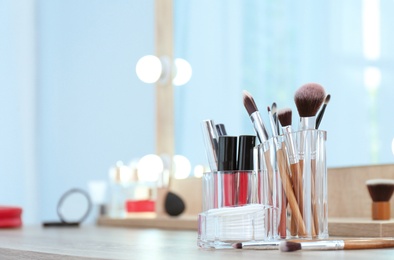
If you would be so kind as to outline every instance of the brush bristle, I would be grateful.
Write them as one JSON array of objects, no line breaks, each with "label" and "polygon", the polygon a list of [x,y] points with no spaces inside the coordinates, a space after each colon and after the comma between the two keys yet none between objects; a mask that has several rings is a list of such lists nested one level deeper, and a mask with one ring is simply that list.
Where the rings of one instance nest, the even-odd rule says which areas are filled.
[{"label": "brush bristle", "polygon": [[285,252],[291,252],[299,250],[303,249],[302,248],[301,243],[294,242],[288,241],[284,241],[280,243],[279,247],[280,251]]},{"label": "brush bristle", "polygon": [[327,105],[330,101],[331,95],[329,94],[328,93],[324,100],[324,104]]},{"label": "brush bristle", "polygon": [[277,108],[277,106],[276,102],[273,102],[272,107],[272,111],[275,112],[276,112]]},{"label": "brush bristle", "polygon": [[384,202],[389,201],[394,191],[394,180],[376,179],[372,179],[374,180],[368,180],[366,183],[369,193],[371,197],[374,202]]},{"label": "brush bristle", "polygon": [[283,127],[290,126],[292,123],[292,110],[289,108],[283,108],[285,109],[280,109],[278,112],[278,117],[279,121]]},{"label": "brush bristle", "polygon": [[294,98],[295,103],[300,117],[310,117],[315,116],[322,104],[326,96],[324,88],[320,85],[316,83],[309,83],[300,87],[296,92]]},{"label": "brush bristle", "polygon": [[231,245],[233,246],[232,247],[236,249],[242,249],[243,248],[242,243],[236,243]]},{"label": "brush bristle", "polygon": [[251,94],[245,90],[243,92],[243,102],[246,109],[249,115],[249,116],[258,110],[253,98]]}]

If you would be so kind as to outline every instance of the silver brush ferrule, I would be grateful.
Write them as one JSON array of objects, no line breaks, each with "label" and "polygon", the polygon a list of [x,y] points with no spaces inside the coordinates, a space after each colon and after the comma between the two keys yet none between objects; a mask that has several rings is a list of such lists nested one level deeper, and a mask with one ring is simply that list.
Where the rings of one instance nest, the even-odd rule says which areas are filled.
[{"label": "silver brush ferrule", "polygon": [[284,133],[286,147],[288,151],[288,157],[290,164],[293,164],[298,162],[298,159],[296,147],[292,134],[292,130],[291,126],[287,126],[282,128],[283,130],[283,135]]},{"label": "silver brush ferrule", "polygon": [[301,242],[301,245],[302,249],[309,250],[339,250],[344,249],[345,244],[343,240],[327,240],[325,241],[321,241],[305,242]]},{"label": "silver brush ferrule", "polygon": [[256,111],[250,115],[250,117],[254,126],[256,133],[259,139],[260,143],[263,143],[267,141],[268,139],[268,134],[265,128],[259,112],[257,111]]},{"label": "silver brush ferrule", "polygon": [[312,116],[310,117],[301,117],[300,119],[299,126],[299,130],[316,129],[316,116]]}]

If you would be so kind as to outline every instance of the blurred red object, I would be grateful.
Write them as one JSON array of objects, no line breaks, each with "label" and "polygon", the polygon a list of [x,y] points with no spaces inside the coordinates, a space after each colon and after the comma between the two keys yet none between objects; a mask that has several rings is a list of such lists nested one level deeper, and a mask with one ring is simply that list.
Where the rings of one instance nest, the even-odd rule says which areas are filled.
[{"label": "blurred red object", "polygon": [[18,207],[6,206],[0,206],[0,228],[13,228],[22,226],[22,222],[21,218],[22,212],[22,208]]},{"label": "blurred red object", "polygon": [[137,212],[154,212],[155,210],[155,201],[151,200],[129,200],[127,201],[126,202],[126,210],[128,213]]}]

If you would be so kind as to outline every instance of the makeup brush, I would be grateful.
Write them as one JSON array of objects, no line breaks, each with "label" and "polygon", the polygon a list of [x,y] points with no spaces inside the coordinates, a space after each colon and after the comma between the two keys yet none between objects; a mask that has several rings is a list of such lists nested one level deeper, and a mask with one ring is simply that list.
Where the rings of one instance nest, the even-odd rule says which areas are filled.
[{"label": "makeup brush", "polygon": [[276,125],[277,136],[278,135],[280,135],[279,125],[278,118],[278,114],[277,105],[274,101],[271,107],[273,118]]},{"label": "makeup brush", "polygon": [[[302,176],[299,161],[295,142],[293,138],[293,132],[291,124],[292,124],[292,110],[289,108],[285,108],[278,111],[278,118],[280,123],[282,127],[283,134],[285,138],[286,149],[282,149],[283,151],[287,150],[287,159],[290,164],[290,168],[292,179],[293,187],[296,198],[300,212],[303,214],[304,205]],[[293,226],[296,224],[292,218],[290,230],[292,235],[297,235],[299,227]]]},{"label": "makeup brush", "polygon": [[216,125],[217,132],[219,136],[226,136],[227,134],[227,132],[224,124],[216,124],[215,127]]},{"label": "makeup brush", "polygon": [[243,92],[243,103],[251,119],[258,138],[260,142],[261,143],[262,143],[268,140],[268,135],[260,114],[253,98],[251,94],[245,90]]},{"label": "makeup brush", "polygon": [[277,250],[279,249],[280,241],[266,241],[262,242],[240,242],[232,244],[232,247],[236,249],[244,249],[263,250]]},{"label": "makeup brush", "polygon": [[276,123],[273,115],[271,111],[271,109],[268,105],[267,107],[268,115],[271,128],[272,133],[272,137],[276,137],[278,136]]},{"label": "makeup brush", "polygon": [[386,179],[372,179],[366,181],[366,185],[368,189],[370,195],[373,201],[372,204],[372,220],[388,220],[391,218],[390,213],[391,209],[390,208],[390,200],[392,196],[394,189],[394,180]]},{"label": "makeup brush", "polygon": [[[294,141],[291,134],[292,132],[292,110],[289,108],[285,108],[278,111],[278,118],[279,122],[282,127],[283,133],[285,140],[282,144],[282,150],[285,155],[285,162],[289,161],[291,164],[298,163],[297,157],[296,148]],[[297,229],[295,221],[294,223],[294,218],[292,215],[290,226],[290,232],[292,236],[297,235]],[[288,176],[292,176],[292,183],[297,182],[295,175],[291,175],[290,173],[287,173]],[[286,144],[287,148],[287,153],[285,153],[286,149],[283,144]],[[298,190],[295,195],[297,197],[296,201],[298,198]],[[282,179],[283,183],[286,179]],[[294,187],[294,183],[292,186]],[[298,201],[297,205],[298,208]],[[288,167],[285,168],[288,169]]]},{"label": "makeup brush", "polygon": [[316,115],[324,100],[326,96],[324,88],[320,85],[316,83],[309,83],[302,86],[297,90],[295,94],[294,99],[300,118],[300,123],[299,130],[314,129],[316,128]]},{"label": "makeup brush", "polygon": [[[298,130],[316,129],[316,115],[322,104],[326,96],[324,88],[320,84],[314,83],[307,83],[300,87],[296,92],[294,98],[295,103],[300,117],[299,128]],[[310,189],[312,198],[313,196],[313,189],[316,172],[315,158],[312,157],[315,156],[316,142],[314,133],[308,134],[304,132],[300,136],[298,144],[299,167],[300,171],[299,179],[304,179],[305,183],[304,184],[306,192]],[[305,167],[308,169],[304,174],[304,159],[306,146],[309,146],[311,150],[310,166]],[[313,210],[308,207],[304,209],[305,211]],[[313,231],[317,228],[312,225]],[[303,191],[304,186],[299,190]],[[303,216],[307,218],[308,220],[308,216]],[[307,174],[307,176],[303,175]]]},{"label": "makeup brush", "polygon": [[[295,192],[298,199],[297,200],[301,201],[300,207],[301,213],[303,210],[303,185],[301,177],[301,167],[299,159],[297,155],[297,151],[296,146],[291,133],[293,132],[291,127],[292,119],[292,110],[289,108],[286,108],[279,110],[278,115],[279,120],[282,126],[289,158],[290,165],[292,165],[292,170],[293,184]],[[312,213],[313,217],[311,221],[312,221],[312,234],[314,235],[318,229],[318,225],[317,210],[313,202],[312,209]],[[312,196],[313,198],[315,193],[314,190],[314,176],[312,176],[312,182],[311,180],[312,188]],[[294,171],[297,175],[298,170],[298,176],[294,176]],[[296,166],[298,163],[298,167]],[[295,182],[296,186],[294,186]]]},{"label": "makeup brush", "polygon": [[213,120],[209,119],[201,121],[201,126],[206,153],[210,169],[213,172],[217,171],[218,167],[218,160],[217,156],[218,148],[218,141],[219,135],[217,132],[217,130]]},{"label": "makeup brush", "polygon": [[333,240],[319,240],[304,242],[300,242],[284,241],[280,243],[279,247],[280,251],[285,252],[291,252],[299,250],[343,250],[366,249],[393,248],[394,246],[394,239],[390,238],[385,239],[379,238],[372,238],[370,239],[355,239]]},{"label": "makeup brush", "polygon": [[327,94],[324,100],[324,103],[320,111],[317,116],[316,121],[316,129],[318,129],[323,117],[326,107],[328,104],[330,100],[331,95],[329,94]]}]

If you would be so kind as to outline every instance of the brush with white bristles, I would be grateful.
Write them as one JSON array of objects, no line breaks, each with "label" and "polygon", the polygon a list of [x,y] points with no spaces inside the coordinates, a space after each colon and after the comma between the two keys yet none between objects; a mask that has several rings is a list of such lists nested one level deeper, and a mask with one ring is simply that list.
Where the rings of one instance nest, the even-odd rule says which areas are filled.
[{"label": "brush with white bristles", "polygon": [[294,98],[295,103],[300,117],[300,121],[299,130],[316,129],[316,115],[324,100],[326,96],[324,88],[320,85],[316,83],[309,83],[300,87],[296,92]]}]

